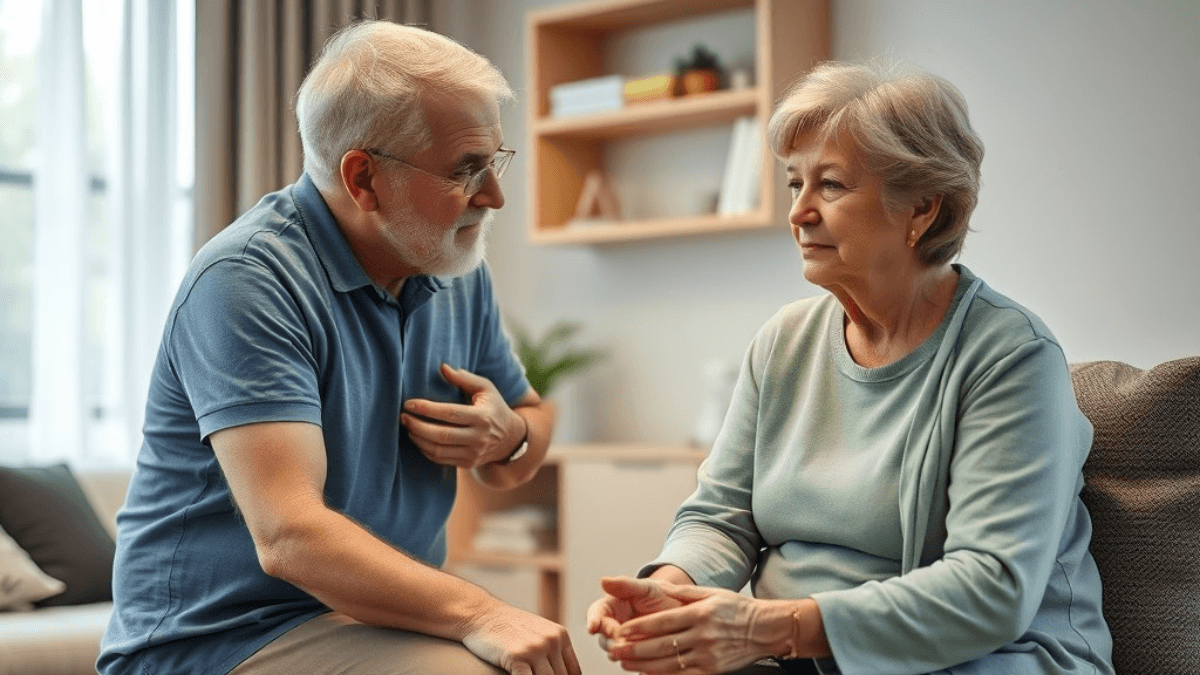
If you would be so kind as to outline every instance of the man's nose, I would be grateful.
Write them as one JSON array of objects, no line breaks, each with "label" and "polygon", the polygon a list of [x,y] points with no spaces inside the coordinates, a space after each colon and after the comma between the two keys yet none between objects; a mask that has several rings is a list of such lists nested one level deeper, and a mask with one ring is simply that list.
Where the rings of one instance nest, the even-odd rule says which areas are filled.
[{"label": "man's nose", "polygon": [[472,196],[471,202],[472,206],[499,209],[503,207],[505,200],[503,193],[498,180],[494,172],[489,169],[485,178],[484,183],[479,192]]}]

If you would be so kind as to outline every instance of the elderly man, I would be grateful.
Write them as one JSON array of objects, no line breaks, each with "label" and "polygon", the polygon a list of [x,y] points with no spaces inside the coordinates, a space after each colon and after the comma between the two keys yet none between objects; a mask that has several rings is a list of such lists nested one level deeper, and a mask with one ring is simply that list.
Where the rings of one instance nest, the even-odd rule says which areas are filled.
[{"label": "elderly man", "polygon": [[515,673],[577,675],[579,667],[565,630],[550,621],[514,608],[438,568],[445,558],[445,525],[455,494],[457,467],[468,468],[484,485],[510,487],[530,480],[546,453],[553,422],[551,411],[529,386],[504,334],[483,255],[490,218],[505,203],[498,182],[514,152],[503,147],[498,105],[513,95],[500,73],[482,57],[437,34],[384,22],[355,24],[331,39],[298,93],[297,114],[305,152],[305,173],[296,184],[267,196],[197,254],[170,311],[152,379],[143,445],[120,522],[114,585],[115,609],[97,666],[102,673],[231,673]]}]

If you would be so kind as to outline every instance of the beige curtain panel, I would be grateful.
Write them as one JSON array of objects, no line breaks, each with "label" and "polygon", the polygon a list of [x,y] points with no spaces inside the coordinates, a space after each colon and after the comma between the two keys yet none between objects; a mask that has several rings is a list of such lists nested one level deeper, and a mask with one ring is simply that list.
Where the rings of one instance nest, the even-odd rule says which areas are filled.
[{"label": "beige curtain panel", "polygon": [[205,0],[196,3],[196,173],[194,193],[194,246],[198,248],[267,193],[279,189],[296,180],[302,172],[302,150],[293,110],[294,98],[304,76],[326,39],[339,28],[361,18],[375,18],[430,27],[432,0]]}]

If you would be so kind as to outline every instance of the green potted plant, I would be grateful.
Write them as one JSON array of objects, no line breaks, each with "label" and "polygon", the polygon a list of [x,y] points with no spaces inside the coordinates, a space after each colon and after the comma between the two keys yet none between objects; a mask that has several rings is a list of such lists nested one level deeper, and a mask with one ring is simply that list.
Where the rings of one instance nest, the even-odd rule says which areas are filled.
[{"label": "green potted plant", "polygon": [[570,345],[582,328],[580,323],[568,321],[558,321],[542,337],[534,339],[519,323],[510,320],[509,323],[517,355],[526,370],[526,376],[530,384],[544,399],[563,378],[581,372],[603,360],[607,355],[604,351],[593,349],[577,349]]},{"label": "green potted plant", "polygon": [[675,61],[675,67],[676,75],[684,94],[693,94],[714,91],[720,87],[722,69],[717,54],[702,44],[697,43],[689,56],[677,57]]}]

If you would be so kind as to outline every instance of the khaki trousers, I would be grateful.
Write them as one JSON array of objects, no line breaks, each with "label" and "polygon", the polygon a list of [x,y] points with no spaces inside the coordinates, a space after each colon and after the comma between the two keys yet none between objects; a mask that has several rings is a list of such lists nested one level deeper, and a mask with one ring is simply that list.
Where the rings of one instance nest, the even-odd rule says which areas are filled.
[{"label": "khaki trousers", "polygon": [[482,661],[459,643],[418,633],[373,627],[356,621],[342,614],[330,612],[318,616],[294,628],[272,641],[232,670],[229,675],[276,675],[298,673],[309,675],[476,675],[502,675],[506,672]]}]

